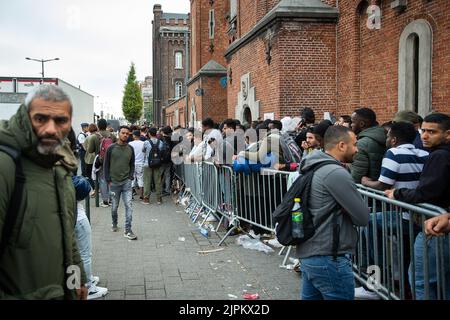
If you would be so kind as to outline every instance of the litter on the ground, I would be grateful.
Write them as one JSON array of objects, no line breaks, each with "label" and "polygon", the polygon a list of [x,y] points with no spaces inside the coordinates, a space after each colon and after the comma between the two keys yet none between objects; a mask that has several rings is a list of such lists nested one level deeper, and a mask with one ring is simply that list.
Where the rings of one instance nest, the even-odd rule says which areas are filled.
[{"label": "litter on the ground", "polygon": [[293,270],[294,269],[294,265],[292,264],[288,264],[287,266],[286,264],[286,269],[289,270]]},{"label": "litter on the ground", "polygon": [[264,240],[264,243],[266,243],[271,246],[276,248],[280,248],[283,247],[275,237],[274,239]]},{"label": "litter on the ground", "polygon": [[228,294],[229,299],[230,298],[234,298],[237,299],[238,297],[237,296],[232,294]]},{"label": "litter on the ground", "polygon": [[245,235],[241,235],[236,241],[237,245],[242,245],[244,248],[254,250],[261,251],[267,253],[271,253],[275,251],[270,247],[261,242],[257,239],[251,239],[249,236]]},{"label": "litter on the ground", "polygon": [[216,252],[222,251],[225,249],[223,248],[217,248],[219,249],[205,250],[201,251],[197,251],[198,253],[203,254],[211,253]]},{"label": "litter on the ground", "polygon": [[260,298],[258,297],[260,297],[258,293],[253,294],[247,293],[242,296],[242,297],[247,300],[255,300]]},{"label": "litter on the ground", "polygon": [[185,241],[185,237],[179,237],[178,240],[184,242]]}]

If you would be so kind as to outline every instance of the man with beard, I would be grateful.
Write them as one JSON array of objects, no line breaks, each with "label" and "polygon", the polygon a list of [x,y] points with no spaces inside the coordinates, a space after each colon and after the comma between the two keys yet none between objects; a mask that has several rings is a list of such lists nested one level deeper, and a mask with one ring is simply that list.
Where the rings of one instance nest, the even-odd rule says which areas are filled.
[{"label": "man with beard", "polygon": [[15,174],[17,167],[12,157],[7,152],[0,152],[0,299],[86,299],[87,290],[82,284],[86,283],[86,278],[74,235],[76,199],[71,174],[77,166],[77,161],[66,138],[71,129],[72,107],[69,97],[58,87],[51,85],[41,85],[27,96],[25,102],[10,120],[0,122],[0,145],[8,147],[21,153],[19,160],[25,180],[20,193],[15,187],[19,182]]},{"label": "man with beard", "polygon": [[319,150],[302,159],[299,171],[304,172],[317,168],[311,182],[311,190],[309,200],[309,209],[315,229],[314,235],[303,243],[296,245],[297,255],[301,260],[301,268],[303,274],[301,300],[354,300],[354,279],[351,256],[355,253],[357,241],[357,232],[354,226],[366,226],[369,218],[369,209],[362,199],[350,174],[342,164],[351,162],[355,153],[358,152],[356,135],[347,128],[342,126],[330,126],[324,136],[324,152]]}]

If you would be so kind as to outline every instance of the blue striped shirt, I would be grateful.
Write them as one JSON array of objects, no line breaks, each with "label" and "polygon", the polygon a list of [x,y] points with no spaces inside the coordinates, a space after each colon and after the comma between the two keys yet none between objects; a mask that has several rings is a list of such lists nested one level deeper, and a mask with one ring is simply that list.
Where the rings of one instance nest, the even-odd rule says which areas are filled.
[{"label": "blue striped shirt", "polygon": [[416,149],[413,144],[403,144],[387,150],[383,159],[379,181],[386,184],[391,185],[396,189],[402,188],[415,189],[418,185],[423,166],[427,159],[429,154],[428,152],[420,149]]}]

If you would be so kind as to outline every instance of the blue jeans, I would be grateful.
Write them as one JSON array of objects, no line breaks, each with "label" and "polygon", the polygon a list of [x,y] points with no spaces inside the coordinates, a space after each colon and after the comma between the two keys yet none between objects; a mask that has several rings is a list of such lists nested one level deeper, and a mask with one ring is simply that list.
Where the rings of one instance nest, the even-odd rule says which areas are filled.
[{"label": "blue jeans", "polygon": [[91,245],[91,227],[88,219],[86,217],[76,223],[75,230],[76,239],[80,255],[86,275],[88,283],[85,285],[89,288],[91,285],[92,272],[91,265],[91,258],[92,254]]},{"label": "blue jeans", "polygon": [[117,227],[118,221],[118,215],[117,211],[119,206],[121,194],[124,202],[125,208],[125,232],[131,231],[132,215],[132,180],[127,179],[126,181],[119,183],[112,183],[110,187],[110,194],[112,201],[112,224]]},{"label": "blue jeans", "polygon": [[[425,300],[425,289],[424,266],[424,239],[425,235],[421,231],[417,236],[414,244],[415,266],[415,272],[416,300]],[[438,282],[436,261],[437,253],[436,247],[438,238],[434,237],[427,243],[428,257],[428,273],[429,295],[429,300],[435,300],[438,298],[437,293],[437,284]],[[443,273],[445,274],[446,292],[445,300],[450,300],[450,269],[449,246],[449,234],[443,238],[443,245],[442,247],[444,251],[443,257],[444,259],[443,264],[444,268]],[[409,270],[410,284],[412,281],[412,265],[411,264]]]},{"label": "blue jeans", "polygon": [[108,184],[105,179],[104,174],[104,168],[102,167],[98,173],[99,188],[103,202],[109,202],[109,188]]},{"label": "blue jeans", "polygon": [[[410,233],[409,228],[409,221],[402,218],[402,213],[388,212],[379,212],[375,213],[371,213],[369,219],[369,223],[365,232],[368,231],[369,243],[369,260],[370,264],[375,264],[375,252],[374,243],[375,245],[373,230],[373,214],[376,218],[377,246],[378,250],[377,254],[379,266],[387,266],[383,258],[383,217],[385,217],[385,232],[384,236],[386,237],[391,234],[391,227],[392,229],[392,234],[396,236],[397,238],[402,237],[403,241],[404,261],[403,262],[405,266],[409,264],[410,259],[409,240]],[[413,224],[413,233],[415,237],[420,232],[420,228]],[[400,229],[399,222],[401,221],[403,234],[399,235]],[[365,249],[365,237],[364,239],[363,250]],[[385,248],[386,252],[389,248]],[[406,278],[406,271],[405,273],[405,280]]]},{"label": "blue jeans", "polygon": [[314,256],[301,259],[302,281],[302,285],[301,300],[354,300],[354,292],[355,284],[352,269],[351,254],[344,256],[338,256],[334,262],[333,256]]},{"label": "blue jeans", "polygon": [[160,169],[161,171],[161,183],[165,182],[164,183],[164,192],[170,194],[171,192],[171,170],[172,164],[170,163],[168,164],[163,164]]}]

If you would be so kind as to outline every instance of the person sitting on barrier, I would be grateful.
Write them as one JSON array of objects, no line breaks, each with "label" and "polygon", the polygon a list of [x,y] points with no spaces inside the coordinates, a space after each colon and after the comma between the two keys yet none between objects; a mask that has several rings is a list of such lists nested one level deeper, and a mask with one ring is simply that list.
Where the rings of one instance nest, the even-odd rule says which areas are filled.
[{"label": "person sitting on barrier", "polygon": [[[421,136],[424,147],[430,150],[430,155],[424,166],[418,185],[415,189],[402,188],[386,190],[385,193],[389,198],[409,203],[428,203],[445,208],[450,208],[450,116],[442,113],[432,113],[425,117],[422,126],[422,132]],[[417,235],[414,246],[415,265],[410,267],[410,278],[414,269],[415,277],[416,299],[425,299],[424,264],[424,250],[425,236],[422,231]],[[436,265],[436,238],[431,238],[427,243],[428,255],[429,295],[429,299],[436,299],[438,287],[438,265]],[[450,289],[450,262],[448,244],[448,238],[444,242],[443,254],[444,253],[445,278],[447,282],[446,287]],[[447,290],[447,297],[450,301],[450,290]]]},{"label": "person sitting on barrier", "polygon": [[260,163],[267,164],[267,156],[269,153],[272,155],[272,159],[275,159],[275,163],[280,163],[284,164],[284,160],[283,153],[282,149],[280,145],[280,140],[282,127],[282,123],[278,120],[274,120],[269,123],[269,133],[259,142],[257,147],[257,151],[242,151],[237,155],[256,163]]},{"label": "person sitting on barrier", "polygon": [[[428,158],[429,152],[414,147],[413,143],[416,135],[416,131],[413,125],[407,122],[398,122],[392,124],[387,136],[386,143],[386,147],[389,148],[382,161],[382,166],[380,175],[377,181],[374,181],[368,177],[364,176],[361,180],[363,185],[374,189],[383,190],[391,188],[408,188],[412,189],[417,187],[424,164]],[[370,264],[373,264],[375,259],[373,225],[375,219],[377,234],[377,249],[378,264],[388,269],[389,267],[383,257],[383,234],[383,224],[387,228],[392,228],[396,233],[397,222],[403,221],[402,235],[396,235],[396,237],[401,236],[405,244],[403,247],[404,252],[403,261],[399,262],[408,265],[410,260],[409,239],[409,222],[410,217],[408,213],[403,213],[403,218],[400,212],[384,212],[372,213],[369,222],[369,226],[367,230],[369,235],[369,246],[368,251]],[[365,290],[365,287],[355,288],[355,297],[371,299],[375,298],[379,299],[378,295],[370,291]],[[415,237],[420,231],[416,225],[413,231]],[[394,264],[397,264],[396,257],[387,260],[394,259]],[[381,207],[373,210],[375,211],[381,211]],[[405,278],[408,277],[407,270],[405,270]],[[375,214],[375,218],[371,217]]]},{"label": "person sitting on barrier", "polygon": [[311,190],[308,207],[313,221],[313,225],[316,226],[314,235],[304,242],[296,246],[297,255],[301,261],[301,269],[303,274],[301,300],[353,300],[355,283],[352,267],[352,257],[355,253],[358,236],[354,226],[366,226],[368,222],[369,209],[363,200],[355,185],[349,172],[343,167],[342,163],[352,162],[353,156],[357,151],[355,134],[348,128],[341,126],[332,126],[327,129],[324,138],[325,152],[318,151],[303,159],[301,163],[301,170],[306,171],[324,162],[334,161],[334,163],[325,164],[315,171],[311,184]]},{"label": "person sitting on barrier", "polygon": [[443,236],[446,234],[450,233],[450,213],[447,213],[434,217],[425,221],[425,232],[427,235],[436,236]]}]

